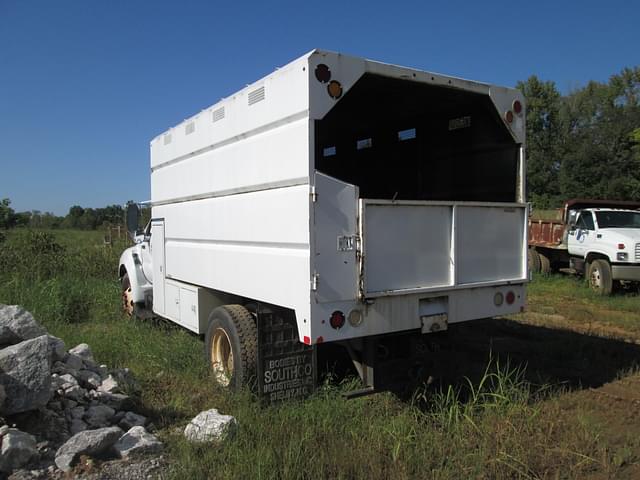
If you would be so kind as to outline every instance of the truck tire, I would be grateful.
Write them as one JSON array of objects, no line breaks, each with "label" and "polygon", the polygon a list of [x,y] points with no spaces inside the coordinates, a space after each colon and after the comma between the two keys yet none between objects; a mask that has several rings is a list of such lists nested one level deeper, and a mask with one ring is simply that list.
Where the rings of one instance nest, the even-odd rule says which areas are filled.
[{"label": "truck tire", "polygon": [[552,271],[551,263],[550,259],[546,255],[542,253],[538,253],[540,264],[540,272],[544,275],[549,275]]},{"label": "truck tire", "polygon": [[131,284],[130,279],[128,273],[125,273],[121,281],[121,288],[122,306],[124,314],[129,317],[134,317],[134,303],[131,288]]},{"label": "truck tire", "polygon": [[540,258],[537,251],[533,248],[529,248],[528,253],[528,260],[529,268],[532,272],[536,273],[540,273],[541,269]]},{"label": "truck tire", "polygon": [[257,368],[257,328],[253,317],[247,309],[240,305],[226,305],[214,309],[209,316],[209,323],[205,338],[205,355],[212,369],[215,381],[220,386],[234,390],[238,390],[243,386],[251,386],[255,380]]},{"label": "truck tire", "polygon": [[610,295],[612,292],[613,283],[612,278],[611,268],[609,264],[606,260],[596,259],[589,264],[587,278],[590,288],[600,295]]}]

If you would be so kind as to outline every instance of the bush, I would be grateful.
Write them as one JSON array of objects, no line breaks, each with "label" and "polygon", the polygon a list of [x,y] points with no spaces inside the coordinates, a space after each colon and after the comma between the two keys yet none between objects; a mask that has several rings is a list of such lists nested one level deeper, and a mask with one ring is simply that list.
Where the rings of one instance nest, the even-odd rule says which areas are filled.
[{"label": "bush", "polygon": [[103,245],[96,245],[86,241],[75,241],[66,246],[59,243],[55,235],[49,232],[25,230],[20,232],[14,231],[0,246],[0,298],[6,303],[20,304],[44,321],[51,322],[76,323],[86,321],[90,316],[101,318],[108,312],[112,313],[119,300],[116,279],[119,252]]}]

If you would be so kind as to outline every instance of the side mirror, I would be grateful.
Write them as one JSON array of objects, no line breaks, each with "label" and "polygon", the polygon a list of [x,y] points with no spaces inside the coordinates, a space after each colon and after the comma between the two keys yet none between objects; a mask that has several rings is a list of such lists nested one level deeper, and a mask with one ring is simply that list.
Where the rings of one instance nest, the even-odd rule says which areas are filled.
[{"label": "side mirror", "polygon": [[129,203],[126,208],[126,227],[128,232],[132,239],[137,235],[138,228],[140,216],[140,210],[138,205],[134,203]]}]

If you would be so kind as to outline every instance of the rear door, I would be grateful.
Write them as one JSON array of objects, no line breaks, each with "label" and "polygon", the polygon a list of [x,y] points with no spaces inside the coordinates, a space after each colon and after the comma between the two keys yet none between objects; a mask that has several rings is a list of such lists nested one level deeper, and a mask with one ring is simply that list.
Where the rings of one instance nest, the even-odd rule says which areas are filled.
[{"label": "rear door", "polygon": [[526,280],[526,204],[498,204],[459,202],[448,202],[360,200],[360,226],[363,260],[360,273],[362,280],[363,295],[367,297],[445,289]]}]

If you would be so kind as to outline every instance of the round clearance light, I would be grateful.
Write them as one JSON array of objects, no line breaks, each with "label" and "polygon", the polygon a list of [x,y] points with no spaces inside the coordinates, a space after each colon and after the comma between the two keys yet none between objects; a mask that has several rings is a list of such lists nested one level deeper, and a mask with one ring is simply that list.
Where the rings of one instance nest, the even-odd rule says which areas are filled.
[{"label": "round clearance light", "polygon": [[318,81],[322,83],[327,83],[331,78],[331,72],[329,68],[326,64],[318,64],[315,70],[315,76]]},{"label": "round clearance light", "polygon": [[509,291],[506,296],[506,303],[510,305],[514,303],[515,299],[515,295],[513,291]]},{"label": "round clearance light", "polygon": [[360,326],[362,324],[363,318],[362,312],[359,310],[355,309],[349,312],[348,319],[351,326],[356,327]]},{"label": "round clearance light", "polygon": [[494,296],[494,305],[496,306],[500,306],[502,305],[504,301],[504,297],[502,293],[500,292],[496,292]]},{"label": "round clearance light", "polygon": [[329,320],[330,324],[334,329],[339,329],[343,327],[345,323],[345,315],[340,311],[335,311],[331,314],[330,321]]},{"label": "round clearance light", "polygon": [[512,106],[513,111],[514,113],[519,115],[522,111],[522,103],[518,100],[514,100]]},{"label": "round clearance light", "polygon": [[514,118],[513,113],[511,110],[509,110],[505,112],[505,118],[506,122],[510,124],[512,123]]},{"label": "round clearance light", "polygon": [[332,80],[328,85],[327,89],[329,94],[332,98],[337,99],[341,97],[342,96],[343,90],[341,85],[338,81]]}]

